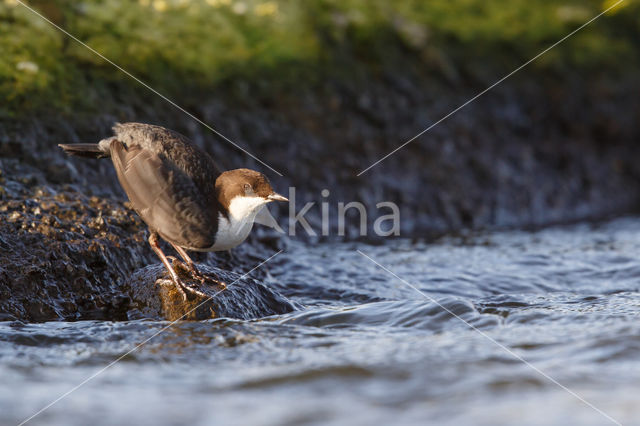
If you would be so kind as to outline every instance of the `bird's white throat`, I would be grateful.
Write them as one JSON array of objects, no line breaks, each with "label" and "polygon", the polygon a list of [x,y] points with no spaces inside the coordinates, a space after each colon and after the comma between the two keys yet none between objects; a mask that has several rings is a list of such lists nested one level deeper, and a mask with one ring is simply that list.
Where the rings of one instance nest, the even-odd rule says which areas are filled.
[{"label": "bird's white throat", "polygon": [[231,201],[229,207],[229,218],[219,213],[218,230],[215,244],[211,249],[214,251],[228,250],[240,244],[246,239],[250,232],[257,214],[264,206],[268,201],[261,197],[251,196],[236,196]]}]

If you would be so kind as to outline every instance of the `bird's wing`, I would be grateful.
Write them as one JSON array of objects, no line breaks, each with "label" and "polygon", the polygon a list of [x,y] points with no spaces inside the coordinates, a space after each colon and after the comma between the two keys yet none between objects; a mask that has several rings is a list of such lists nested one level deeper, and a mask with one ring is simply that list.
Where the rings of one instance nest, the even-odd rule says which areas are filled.
[{"label": "bird's wing", "polygon": [[120,182],[134,208],[148,225],[165,239],[181,247],[199,249],[210,247],[214,244],[217,227],[217,218],[213,218],[206,200],[194,183],[183,171],[161,155],[138,146],[125,147],[120,141],[114,140],[111,145],[111,156]]},{"label": "bird's wing", "polygon": [[140,123],[117,123],[113,129],[117,139],[128,149],[139,147],[164,156],[163,158],[171,161],[173,165],[189,174],[192,179],[205,193],[209,200],[215,203],[214,185],[211,185],[222,172],[212,157],[192,143],[187,137],[169,129],[159,126]]}]

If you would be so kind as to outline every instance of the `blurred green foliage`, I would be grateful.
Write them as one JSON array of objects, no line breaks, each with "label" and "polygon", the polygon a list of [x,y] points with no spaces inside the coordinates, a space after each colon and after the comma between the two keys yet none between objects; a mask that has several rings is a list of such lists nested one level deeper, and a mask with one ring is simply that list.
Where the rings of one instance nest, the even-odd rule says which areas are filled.
[{"label": "blurred green foliage", "polygon": [[[26,3],[120,66],[168,95],[211,89],[233,79],[299,85],[333,74],[347,78],[359,68],[394,67],[398,56],[411,57],[425,73],[458,75],[461,68],[466,76],[489,71],[508,72],[616,2],[609,0],[556,1],[552,0],[400,0],[126,0],[32,1]],[[109,98],[116,84],[133,84],[123,73],[37,16],[14,0],[0,0],[0,112],[11,115],[48,108],[70,111],[79,108],[99,108],[101,100]],[[625,0],[622,4],[536,62],[534,67],[548,69],[638,71],[640,39],[640,1]]]}]

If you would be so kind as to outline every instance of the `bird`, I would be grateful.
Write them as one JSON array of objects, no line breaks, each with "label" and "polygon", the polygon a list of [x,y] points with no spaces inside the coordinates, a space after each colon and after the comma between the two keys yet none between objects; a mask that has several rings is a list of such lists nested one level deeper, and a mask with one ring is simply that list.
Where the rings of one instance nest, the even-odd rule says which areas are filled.
[{"label": "bird", "polygon": [[117,123],[112,127],[113,135],[96,143],[64,144],[57,145],[69,155],[95,159],[111,158],[117,177],[133,208],[149,228],[149,244],[169,272],[171,279],[186,301],[189,295],[204,294],[183,283],[159,245],[159,237],[171,245],[186,264],[178,261],[174,263],[187,269],[193,277],[201,282],[213,281],[224,289],[226,285],[217,278],[213,279],[201,273],[186,251],[207,252],[229,250],[241,244],[249,235],[254,222],[268,224],[273,220],[264,207],[272,201],[288,202],[287,198],[275,192],[266,176],[260,172],[244,168],[225,171],[220,170],[210,155],[179,133],[157,125],[130,122],[126,123]]}]

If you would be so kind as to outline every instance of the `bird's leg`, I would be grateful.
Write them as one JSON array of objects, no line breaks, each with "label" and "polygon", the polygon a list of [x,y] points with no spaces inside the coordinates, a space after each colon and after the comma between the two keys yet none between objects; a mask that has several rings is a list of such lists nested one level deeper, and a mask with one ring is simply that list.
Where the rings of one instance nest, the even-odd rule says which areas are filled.
[{"label": "bird's leg", "polygon": [[194,262],[183,248],[172,243],[171,244],[176,251],[180,256],[186,263],[190,273],[195,277],[195,276],[199,276],[201,275]]},{"label": "bird's leg", "polygon": [[173,282],[183,297],[184,301],[187,301],[187,296],[186,291],[193,292],[200,294],[200,292],[198,292],[185,286],[180,280],[177,274],[162,251],[158,243],[158,235],[152,231],[148,240],[151,247],[158,257],[159,257],[169,273]]},{"label": "bird's leg", "polygon": [[215,279],[201,273],[198,269],[196,265],[187,253],[183,248],[172,243],[171,244],[176,251],[182,258],[186,263],[189,270],[192,276],[197,279],[203,284],[207,281],[211,281],[223,288],[226,288],[226,284],[220,280],[218,276],[214,272]]}]

